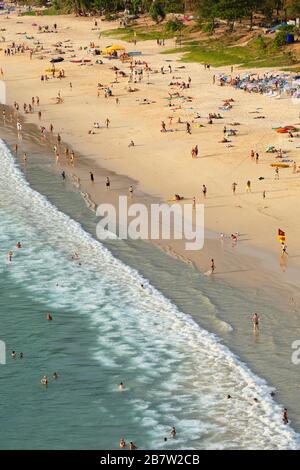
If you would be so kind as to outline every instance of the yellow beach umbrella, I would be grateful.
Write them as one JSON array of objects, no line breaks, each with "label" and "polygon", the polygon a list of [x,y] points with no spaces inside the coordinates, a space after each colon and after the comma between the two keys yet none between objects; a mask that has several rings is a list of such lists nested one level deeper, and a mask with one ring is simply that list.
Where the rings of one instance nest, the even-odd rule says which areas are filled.
[{"label": "yellow beach umbrella", "polygon": [[114,50],[125,50],[125,47],[124,46],[115,44],[115,45],[110,46],[109,49]]}]

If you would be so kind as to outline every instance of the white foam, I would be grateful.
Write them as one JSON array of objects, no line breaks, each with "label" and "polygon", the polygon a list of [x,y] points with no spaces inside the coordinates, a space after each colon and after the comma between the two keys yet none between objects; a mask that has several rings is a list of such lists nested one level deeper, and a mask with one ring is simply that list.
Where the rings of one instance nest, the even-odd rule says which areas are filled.
[{"label": "white foam", "polygon": [[[0,191],[2,202],[0,209],[1,225],[1,247],[6,250],[12,248],[11,243],[20,240],[25,247],[16,254],[9,269],[16,282],[20,282],[35,297],[40,296],[50,309],[66,310],[89,317],[91,324],[99,334],[99,350],[91,352],[103,367],[114,370],[121,366],[123,374],[135,372],[136,383],[130,383],[131,405],[136,417],[151,436],[152,447],[163,446],[157,435],[157,427],[163,429],[171,423],[180,429],[180,437],[176,442],[177,448],[198,447],[201,440],[201,448],[242,448],[293,449],[300,448],[299,437],[289,426],[284,426],[281,419],[281,408],[270,397],[271,388],[261,379],[254,374],[214,335],[204,330],[190,317],[182,312],[136,271],[115,258],[105,247],[82,229],[78,223],[56,209],[46,198],[30,188],[5,144],[0,142]],[[71,261],[71,254],[79,252],[82,265]],[[230,325],[220,320],[222,327],[230,329]],[[259,398],[259,406],[253,404],[253,397]],[[223,399],[229,393],[233,396],[232,400]],[[140,284],[147,285],[147,290],[141,289]],[[0,269],[8,269],[1,262]]]}]

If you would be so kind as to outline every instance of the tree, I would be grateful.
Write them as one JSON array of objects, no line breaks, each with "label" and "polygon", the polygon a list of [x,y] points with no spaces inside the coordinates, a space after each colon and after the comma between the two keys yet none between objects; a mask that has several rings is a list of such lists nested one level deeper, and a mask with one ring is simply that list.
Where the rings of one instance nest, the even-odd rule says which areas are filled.
[{"label": "tree", "polygon": [[212,24],[212,30],[214,30],[215,24],[215,19],[217,10],[218,0],[198,0],[196,6],[198,14],[201,20],[205,19],[206,20],[211,22]]},{"label": "tree", "polygon": [[157,23],[161,22],[165,17],[166,15],[165,11],[160,1],[158,0],[153,0],[153,2],[150,8],[149,13],[151,18]]},{"label": "tree", "polygon": [[227,20],[231,32],[233,30],[235,21],[246,16],[247,16],[247,3],[243,0],[219,0],[216,6],[216,15],[222,19]]},{"label": "tree", "polygon": [[293,0],[290,5],[290,6],[287,7],[287,11],[289,16],[294,17],[299,17],[300,15],[300,0]]}]

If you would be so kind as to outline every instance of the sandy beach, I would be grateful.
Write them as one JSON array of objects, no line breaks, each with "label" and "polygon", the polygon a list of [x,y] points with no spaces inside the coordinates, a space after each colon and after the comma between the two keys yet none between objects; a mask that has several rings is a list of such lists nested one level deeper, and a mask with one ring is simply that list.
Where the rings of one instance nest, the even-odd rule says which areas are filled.
[{"label": "sandy beach", "polygon": [[[153,41],[130,44],[101,35],[102,31],[118,27],[118,23],[99,21],[96,28],[93,18],[76,18],[71,16],[47,17],[18,17],[12,14],[8,18],[0,17],[0,26],[6,39],[1,43],[0,62],[6,89],[5,117],[3,127],[7,126],[10,134],[9,143],[13,150],[12,132],[16,135],[19,162],[25,150],[30,161],[30,146],[26,144],[28,135],[45,148],[45,161],[50,162],[56,174],[66,171],[67,180],[77,188],[87,205],[94,211],[99,203],[108,202],[116,204],[119,195],[128,195],[129,184],[134,187],[133,202],[143,202],[149,206],[152,202],[168,201],[177,193],[184,197],[182,204],[195,201],[205,204],[205,227],[206,235],[204,249],[196,252],[186,251],[182,241],[156,241],[164,252],[181,261],[193,272],[208,273],[211,257],[216,261],[216,272],[210,288],[217,290],[215,279],[226,285],[246,288],[254,309],[255,297],[263,293],[263,301],[268,309],[268,295],[279,308],[268,320],[272,333],[271,341],[253,353],[253,338],[245,345],[237,333],[233,340],[224,332],[225,343],[233,346],[233,350],[251,363],[251,367],[275,383],[283,380],[271,359],[281,338],[276,325],[286,326],[280,312],[285,308],[295,328],[284,335],[284,356],[278,359],[279,369],[290,359],[290,342],[297,338],[297,323],[299,299],[298,280],[300,266],[298,234],[300,227],[297,208],[300,173],[293,171],[293,162],[300,166],[298,138],[276,133],[274,127],[300,124],[300,104],[285,95],[278,98],[244,92],[228,86],[219,86],[219,74],[243,74],[244,70],[228,67],[206,70],[202,64],[180,62],[181,53],[166,55],[162,51],[174,47],[174,40],[167,40],[164,49]],[[105,59],[101,65],[94,62],[102,56],[94,56],[89,51],[91,41],[100,49],[112,43],[122,44],[128,51],[137,50],[143,53],[135,59],[147,62],[150,70],[134,83],[128,83],[130,63]],[[282,149],[291,166],[279,170],[279,180],[270,164],[277,162],[274,154],[265,153],[269,145]],[[294,392],[297,382],[296,377],[278,398],[289,401],[291,413],[295,413],[296,430],[300,425],[300,419],[296,410]],[[55,67],[64,70],[65,78],[52,78],[49,60],[60,55],[66,59]],[[282,258],[277,236],[278,228],[286,231],[288,255]],[[28,46],[28,50],[8,57],[3,51],[14,42]],[[57,22],[57,32],[38,32],[38,25],[52,24]],[[17,138],[16,123],[19,118],[23,124],[24,140]],[[238,131],[223,144],[224,127]],[[75,154],[74,163],[70,163],[63,153],[66,147]],[[34,96],[33,113],[23,113],[23,105],[31,103]],[[213,119],[213,124],[208,123],[208,113],[220,113],[223,119]],[[188,82],[190,77],[190,88],[182,89],[169,82]],[[58,132],[62,140],[57,159],[52,147],[57,145]],[[233,325],[235,313],[228,302],[228,320]],[[198,158],[192,158],[190,152],[196,144],[199,149]],[[111,87],[114,96],[105,97],[105,87]],[[237,244],[231,242],[230,234],[239,233]],[[111,188],[108,192],[105,187],[106,175],[110,178]],[[254,69],[248,72],[263,74],[271,70]],[[258,163],[250,155],[251,149],[259,154]],[[38,136],[41,125],[46,129],[45,138]],[[170,107],[169,93],[178,93]],[[85,65],[69,62],[80,59],[88,60]],[[228,99],[232,106],[229,110],[221,109]],[[191,122],[191,135],[186,132],[186,121]],[[43,49],[30,54],[30,49],[43,45]],[[186,296],[193,294],[188,279]],[[246,182],[251,180],[251,193],[246,191]],[[166,123],[167,132],[161,132],[161,121]],[[293,374],[291,366],[286,377],[290,381]],[[203,325],[211,332],[210,319]],[[207,196],[203,197],[202,186],[207,186]],[[237,183],[236,194],[232,192],[232,183]],[[114,65],[125,75],[115,74]],[[46,72],[50,80],[40,80]],[[248,328],[247,320],[243,318],[243,328]],[[224,241],[220,240],[220,232],[225,234]],[[94,176],[94,184],[90,178],[90,171]],[[94,123],[100,123],[100,128],[94,127]],[[129,93],[128,87],[137,88]],[[189,302],[184,298],[183,307]],[[14,108],[18,102],[19,112]]]},{"label": "sandy beach", "polygon": [[[38,117],[37,108],[33,114],[26,114],[26,120],[47,128],[53,123],[55,133],[59,132],[64,142],[93,162],[92,172],[99,165],[118,174],[125,175],[136,181],[135,198],[142,192],[166,200],[176,193],[182,195],[190,202],[195,195],[197,202],[203,202],[202,185],[206,185],[208,190],[205,202],[205,225],[208,230],[229,235],[235,232],[242,234],[239,243],[248,244],[272,252],[277,258],[281,251],[277,239],[277,228],[286,230],[289,253],[289,266],[299,265],[297,246],[299,222],[296,207],[299,175],[293,174],[292,168],[281,170],[279,182],[274,179],[274,169],[269,166],[277,159],[264,151],[269,144],[288,152],[288,158],[299,163],[296,137],[291,143],[287,135],[276,134],[272,128],[282,125],[296,125],[299,121],[299,105],[287,97],[276,99],[213,84],[213,76],[230,69],[205,70],[201,64],[183,64],[178,61],[180,55],[160,55],[161,47],[150,41],[133,46],[125,43],[127,50],[138,49],[153,71],[135,86],[139,91],[127,93],[129,64],[105,60],[103,65],[79,65],[68,62],[67,57],[87,58],[93,64],[97,58],[77,49],[87,47],[92,40],[101,48],[112,41],[108,38],[99,38],[99,31],[112,27],[111,23],[99,22],[100,28],[94,28],[93,20],[68,17],[57,17],[58,33],[37,33],[37,27],[31,24],[45,24],[45,19],[9,16],[9,20],[1,17],[1,27],[8,29],[1,49],[13,41],[31,45],[38,39],[48,53],[35,53],[30,61],[29,52],[6,58],[2,49],[1,61],[7,92],[7,105],[31,103],[31,97],[38,95],[40,100],[41,121]],[[62,67],[67,77],[41,82],[40,77],[49,66],[49,59],[55,55],[53,45],[59,41],[65,46],[70,43],[74,54],[67,53]],[[186,81],[191,77],[191,88],[183,91],[182,95],[192,99],[182,101],[174,108],[168,108],[168,93],[179,90],[168,85],[173,77]],[[232,110],[219,113],[224,117],[210,125],[206,124],[208,113],[218,113],[225,99],[234,99]],[[106,183],[102,180],[91,186],[88,174],[79,178],[97,205],[97,186]],[[231,137],[231,147],[221,143],[224,126],[237,128],[237,136]],[[105,98],[103,89],[97,97],[97,83],[112,87],[113,97]],[[192,122],[192,135],[185,133],[185,124],[177,124],[178,118]],[[115,84],[115,73],[111,68],[115,65],[128,75],[124,78],[119,76]],[[101,122],[101,127],[92,135],[87,135],[94,122]],[[191,159],[191,148],[197,144],[199,148],[198,158]],[[250,157],[251,149],[259,153],[259,164],[255,163]],[[252,194],[246,194],[246,180],[252,182]],[[161,121],[165,121],[169,132],[160,133]],[[232,195],[231,187],[233,182],[237,183],[236,196]],[[64,103],[54,104],[59,91]],[[19,32],[24,32],[35,39],[26,40]],[[190,254],[194,263],[198,264],[198,254]],[[173,47],[173,41],[169,40],[164,48]],[[104,125],[107,117],[110,121],[109,128]],[[127,147],[132,139],[136,147]],[[201,115],[201,119],[194,119],[197,112]],[[76,163],[71,173],[77,174]],[[163,65],[165,74],[158,73]],[[172,65],[172,74],[168,70],[168,65]],[[240,126],[229,126],[238,121]],[[261,197],[266,190],[266,199]],[[254,119],[263,115],[265,119]],[[149,104],[143,104],[145,98]]]}]

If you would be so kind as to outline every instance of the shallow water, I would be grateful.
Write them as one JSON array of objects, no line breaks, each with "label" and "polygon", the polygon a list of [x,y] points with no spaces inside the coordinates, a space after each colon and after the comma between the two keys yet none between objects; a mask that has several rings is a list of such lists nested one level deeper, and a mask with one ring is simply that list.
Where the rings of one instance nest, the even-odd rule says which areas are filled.
[{"label": "shallow water", "polygon": [[[193,448],[198,449],[227,448],[299,448],[298,435],[281,423],[281,409],[270,397],[270,389],[239,360],[208,330],[216,333],[236,351],[244,351],[243,360],[251,358],[255,368],[279,388],[279,398],[292,407],[293,391],[282,383],[293,370],[287,363],[291,352],[272,333],[255,342],[249,324],[249,311],[259,304],[272,325],[278,313],[261,289],[259,303],[252,292],[241,292],[211,281],[178,261],[172,259],[149,244],[117,242],[107,244],[115,256],[93,238],[96,220],[77,193],[53,174],[50,161],[37,152],[28,162],[25,173],[31,185],[27,184],[5,144],[0,144],[1,171],[0,176],[0,299],[1,339],[7,343],[7,365],[0,366],[1,393],[1,448],[83,448],[96,449],[117,448],[120,437],[136,441],[140,448]],[[42,374],[50,376],[56,370],[61,376],[46,389],[39,384]],[[265,355],[276,354],[276,367],[267,371]],[[162,441],[174,424],[178,430],[178,438]],[[24,352],[24,359],[13,360],[8,356],[11,350]],[[12,264],[7,262],[6,254],[12,247],[15,254]],[[126,383],[126,392],[118,392],[117,385],[121,380]],[[73,252],[80,253],[81,265],[71,259]],[[46,322],[47,311],[53,314],[54,322]],[[24,245],[20,251],[14,248],[18,240]],[[143,278],[129,266],[134,266],[143,274]],[[31,188],[37,189],[47,195],[47,199]],[[178,271],[185,282],[178,283]],[[230,392],[232,400],[224,398]],[[296,333],[291,329],[293,340]]]}]

